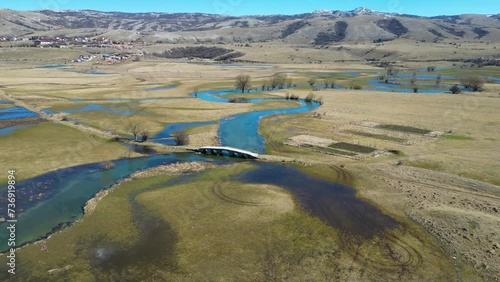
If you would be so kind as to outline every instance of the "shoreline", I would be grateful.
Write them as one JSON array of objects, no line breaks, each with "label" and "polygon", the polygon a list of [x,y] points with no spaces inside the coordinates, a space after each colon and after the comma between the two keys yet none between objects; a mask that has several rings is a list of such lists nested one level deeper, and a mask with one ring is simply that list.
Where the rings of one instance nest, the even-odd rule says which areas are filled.
[{"label": "shoreline", "polygon": [[[92,215],[100,201],[106,197],[110,193],[123,183],[136,179],[166,175],[177,176],[193,174],[206,170],[222,166],[209,163],[210,162],[201,162],[193,161],[195,162],[181,163],[180,162],[146,169],[135,172],[127,177],[116,182],[108,188],[105,188],[95,194],[92,198],[88,200],[82,208],[83,214],[81,217],[72,222],[60,223],[66,225],[66,226],[53,232],[48,233],[42,238],[27,242],[15,248],[17,251],[28,246],[41,244],[43,249],[43,243],[54,235],[62,232],[85,219],[86,216]],[[0,252],[0,258],[10,253],[8,249],[4,252]]]}]

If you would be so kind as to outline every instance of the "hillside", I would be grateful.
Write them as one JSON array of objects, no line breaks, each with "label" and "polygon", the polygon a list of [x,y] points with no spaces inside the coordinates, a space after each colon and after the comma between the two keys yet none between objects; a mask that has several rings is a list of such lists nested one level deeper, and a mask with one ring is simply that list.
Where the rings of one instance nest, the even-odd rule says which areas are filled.
[{"label": "hillside", "polygon": [[469,41],[478,40],[494,42],[500,41],[500,15],[466,15],[431,17],[431,18],[406,15],[382,13],[362,8],[351,11],[336,11],[324,10],[296,15],[243,16],[239,17],[196,13],[138,13],[104,12],[87,10],[75,11],[53,11],[49,10],[33,11],[24,11],[0,10],[0,36],[94,36],[98,35],[111,36],[119,40],[141,38],[153,41],[212,41],[237,42],[283,40],[290,43],[311,44],[322,46],[342,42],[371,41],[380,42],[401,39],[424,41],[440,41],[444,40],[461,41]]}]

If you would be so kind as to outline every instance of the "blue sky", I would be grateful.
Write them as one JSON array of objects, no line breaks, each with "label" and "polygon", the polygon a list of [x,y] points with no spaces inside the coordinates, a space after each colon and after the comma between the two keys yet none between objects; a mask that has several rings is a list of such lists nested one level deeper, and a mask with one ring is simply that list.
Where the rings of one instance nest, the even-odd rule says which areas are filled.
[{"label": "blue sky", "polygon": [[138,1],[120,0],[21,0],[19,1],[2,1],[0,7],[19,10],[34,10],[47,9],[64,10],[87,9],[106,11],[141,12],[197,12],[223,14],[238,15],[261,14],[298,14],[320,9],[341,10],[351,10],[358,7],[364,7],[378,11],[420,15],[424,16],[447,15],[453,15],[466,13],[489,14],[495,14],[500,13],[500,0],[368,0],[294,0],[280,1],[258,0],[210,0],[206,1],[198,0],[165,0],[161,1],[153,0],[142,0]]}]

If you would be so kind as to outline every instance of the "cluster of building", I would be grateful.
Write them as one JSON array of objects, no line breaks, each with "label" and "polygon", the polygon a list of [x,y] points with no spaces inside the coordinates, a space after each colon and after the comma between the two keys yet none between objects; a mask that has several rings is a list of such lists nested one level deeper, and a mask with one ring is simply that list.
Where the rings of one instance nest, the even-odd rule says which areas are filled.
[{"label": "cluster of building", "polygon": [[94,59],[98,57],[94,55],[82,55],[78,58],[70,61],[70,62],[75,63],[79,63],[86,62],[94,60]]},{"label": "cluster of building", "polygon": [[110,55],[104,54],[102,56],[103,59],[102,64],[112,64],[121,62],[129,60],[134,54],[126,53],[121,53],[119,54]]},{"label": "cluster of building", "polygon": [[143,46],[147,43],[139,39],[138,40],[122,41],[114,40],[110,38],[106,37],[56,37],[38,36],[34,36],[30,38],[26,37],[16,37],[0,36],[0,42],[15,41],[32,41],[35,47],[46,47],[61,48],[74,47],[91,47],[112,48],[127,49],[131,48],[135,46]]},{"label": "cluster of building", "polygon": [[31,38],[25,37],[20,37],[4,36],[0,36],[0,42],[4,42],[17,41],[27,41],[31,40]]}]

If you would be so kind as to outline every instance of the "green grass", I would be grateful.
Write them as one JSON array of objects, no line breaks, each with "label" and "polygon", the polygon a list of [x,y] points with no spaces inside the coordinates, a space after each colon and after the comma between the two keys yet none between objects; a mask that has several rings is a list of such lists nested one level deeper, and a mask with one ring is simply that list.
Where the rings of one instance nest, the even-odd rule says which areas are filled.
[{"label": "green grass", "polygon": [[413,161],[408,163],[409,166],[413,166],[415,167],[422,168],[430,170],[440,171],[442,169],[442,165],[436,162],[423,160],[421,161]]},{"label": "green grass", "polygon": [[454,75],[459,77],[462,76],[487,76],[500,77],[500,68],[496,67],[488,66],[489,67],[477,68],[466,68],[462,69],[458,68],[443,70],[439,71],[440,73],[448,75]]},{"label": "green grass", "polygon": [[443,135],[443,138],[450,140],[459,140],[463,141],[470,140],[475,140],[471,137],[458,135]]},{"label": "green grass", "polygon": [[407,133],[420,134],[424,135],[429,133],[433,131],[430,130],[417,128],[415,127],[398,125],[390,124],[385,124],[377,126],[377,128],[394,131],[405,132]]},{"label": "green grass", "polygon": [[331,148],[323,147],[308,144],[304,144],[299,147],[304,148],[311,149],[318,152],[328,154],[346,156],[356,156],[356,154],[354,153],[344,151]]},{"label": "green grass", "polygon": [[[133,223],[131,206],[128,197],[133,192],[166,181],[172,177],[164,176],[162,177],[148,178],[121,183],[117,189],[101,200],[96,209],[91,215],[85,216],[84,220],[76,223],[69,228],[52,236],[44,242],[48,251],[40,251],[40,245],[30,245],[18,251],[20,264],[18,268],[18,279],[25,281],[31,280],[36,281],[60,281],[64,280],[81,281],[92,281],[106,278],[106,274],[97,272],[95,266],[95,256],[93,252],[97,246],[114,246],[115,250],[126,249],[134,245],[139,239],[139,232]],[[52,269],[64,269],[68,264],[71,268],[50,274],[48,271]]]},{"label": "green grass", "polygon": [[18,179],[27,179],[56,169],[88,163],[117,159],[128,151],[125,147],[117,143],[108,143],[107,140],[85,133],[73,128],[47,122],[43,122],[36,125],[26,128],[19,129],[7,135],[0,135],[0,145],[3,149],[0,153],[0,170],[5,171],[16,168]]},{"label": "green grass", "polygon": [[[152,260],[147,275],[162,280],[260,280],[268,280],[285,274],[303,278],[316,274],[318,264],[326,271],[329,266],[323,261],[328,258],[328,263],[339,263],[336,258],[327,255],[340,248],[337,233],[317,219],[311,217],[296,207],[294,201],[287,192],[280,188],[266,185],[255,185],[229,181],[228,177],[252,168],[249,164],[214,169],[186,184],[162,188],[161,184],[171,178],[167,176],[138,179],[122,183],[99,203],[94,213],[67,229],[54,235],[44,243],[49,251],[40,251],[40,245],[27,246],[18,252],[19,262],[18,280],[57,281],[63,280],[82,281],[108,280],[113,277],[122,280],[126,277],[135,280],[145,279],[143,269],[135,269],[133,264],[120,271],[111,272],[96,265],[95,250],[103,246],[114,246],[114,251],[125,251],[138,243],[140,235],[132,220],[133,210],[129,198],[139,192],[135,199],[152,215],[162,219],[174,228],[177,239],[175,257],[176,267],[169,270],[157,267],[158,261]],[[228,202],[226,198],[262,203],[256,206]],[[221,183],[216,193],[212,189],[215,183]],[[159,189],[147,191],[143,190],[154,186]],[[294,260],[303,255],[305,260]],[[219,197],[221,191],[227,198]]]},{"label": "green grass", "polygon": [[338,143],[334,143],[329,145],[330,148],[333,148],[337,149],[350,151],[354,152],[361,153],[365,154],[374,152],[377,149],[369,147],[360,145],[358,145],[344,142],[340,142]]},{"label": "green grass", "polygon": [[377,139],[389,141],[399,143],[403,143],[407,141],[406,139],[394,137],[386,135],[380,134],[376,134],[365,132],[353,130],[347,130],[344,132],[351,134],[367,137]]}]

